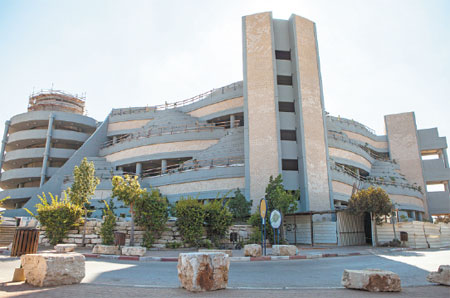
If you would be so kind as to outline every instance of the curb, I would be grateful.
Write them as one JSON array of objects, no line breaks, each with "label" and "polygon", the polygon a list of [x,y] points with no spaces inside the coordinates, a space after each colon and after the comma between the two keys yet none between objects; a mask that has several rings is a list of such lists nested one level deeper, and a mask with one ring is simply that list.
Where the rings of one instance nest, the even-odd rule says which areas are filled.
[{"label": "curb", "polygon": [[[341,254],[331,253],[308,255],[282,256],[270,256],[248,257],[230,257],[230,262],[254,262],[277,261],[302,260],[310,259],[323,258],[345,257],[365,255],[369,255],[371,253],[362,252],[364,253],[356,252]],[[178,257],[156,257],[146,256],[142,257],[136,256],[123,256],[113,255],[91,254],[86,253],[82,254],[87,258],[107,259],[112,260],[124,260],[128,261],[151,262],[178,262]]]}]

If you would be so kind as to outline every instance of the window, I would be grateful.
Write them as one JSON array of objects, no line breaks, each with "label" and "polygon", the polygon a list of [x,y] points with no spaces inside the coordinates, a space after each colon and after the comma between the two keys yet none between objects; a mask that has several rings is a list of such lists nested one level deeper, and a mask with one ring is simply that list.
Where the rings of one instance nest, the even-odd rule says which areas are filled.
[{"label": "window", "polygon": [[291,171],[298,171],[298,160],[296,159],[282,159],[282,170]]},{"label": "window", "polygon": [[290,51],[286,51],[276,50],[275,53],[276,59],[283,60],[291,60],[291,55]]},{"label": "window", "polygon": [[280,85],[288,85],[292,86],[292,76],[280,75],[278,75],[277,78],[277,84]]},{"label": "window", "polygon": [[295,112],[295,104],[292,102],[285,102],[279,101],[278,105],[279,107],[279,111],[282,112]]},{"label": "window", "polygon": [[296,130],[280,130],[280,138],[281,140],[292,141],[296,141]]}]

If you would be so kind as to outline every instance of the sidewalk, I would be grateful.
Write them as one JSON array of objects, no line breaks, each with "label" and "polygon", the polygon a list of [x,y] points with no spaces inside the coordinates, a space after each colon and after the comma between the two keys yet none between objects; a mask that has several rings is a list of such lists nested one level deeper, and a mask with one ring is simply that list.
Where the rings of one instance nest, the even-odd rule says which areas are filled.
[{"label": "sidewalk", "polygon": [[[368,246],[348,246],[344,247],[330,246],[313,246],[297,245],[299,253],[295,256],[271,256],[272,248],[266,248],[266,256],[256,257],[244,257],[244,249],[236,250],[232,250],[233,255],[229,260],[233,262],[260,261],[269,261],[301,259],[310,259],[332,257],[340,257],[388,253],[397,251],[412,250],[416,249],[404,248],[376,247]],[[111,255],[92,254],[92,249],[77,247],[75,251],[82,254],[87,258],[94,258],[139,261],[151,261],[174,262],[178,261],[178,255],[181,253],[196,252],[198,249],[172,249],[148,250],[145,255],[141,257],[137,256]],[[38,252],[55,252],[49,247],[39,247]],[[9,251],[4,248],[0,247],[0,254],[9,255]]]}]

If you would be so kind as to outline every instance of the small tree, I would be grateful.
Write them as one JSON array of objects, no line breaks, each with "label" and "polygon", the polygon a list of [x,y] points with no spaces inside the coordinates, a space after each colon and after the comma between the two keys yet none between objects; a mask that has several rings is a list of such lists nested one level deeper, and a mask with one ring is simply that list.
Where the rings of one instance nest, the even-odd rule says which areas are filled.
[{"label": "small tree", "polygon": [[234,220],[237,221],[244,221],[250,216],[250,212],[251,206],[252,205],[251,201],[247,201],[245,197],[242,193],[239,188],[235,191],[233,198],[229,199],[228,203],[228,207],[230,211],[233,215]]},{"label": "small tree", "polygon": [[367,189],[364,189],[357,192],[350,198],[346,211],[354,215],[362,216],[365,212],[369,212],[371,215],[372,224],[374,229],[375,241],[375,245],[378,245],[377,228],[375,226],[381,222],[381,217],[389,215],[392,211],[393,207],[392,203],[387,193],[383,189],[379,187],[375,188],[371,186]]},{"label": "small tree", "polygon": [[[0,209],[3,205],[3,202],[7,199],[11,198],[9,197],[10,196],[6,197],[0,200]],[[0,212],[0,225],[3,221],[2,218],[3,212]]]},{"label": "small tree", "polygon": [[216,244],[218,240],[223,239],[232,223],[233,216],[228,210],[226,204],[223,203],[224,199],[217,199],[208,202],[204,207],[205,213],[205,220],[207,233],[209,238],[212,242]]},{"label": "small tree", "polygon": [[118,200],[122,201],[130,208],[131,220],[130,247],[134,245],[134,210],[133,208],[136,201],[146,190],[141,188],[138,180],[138,176],[133,176],[125,175],[124,177],[118,176],[114,176],[112,180],[113,190],[112,188],[113,196],[118,198]]},{"label": "small tree", "polygon": [[[104,220],[102,226],[100,230],[100,235],[102,239],[102,244],[107,245],[112,245],[114,242],[114,230],[116,222],[116,217],[112,209],[108,203],[104,199],[103,201],[105,205],[105,209],[103,210],[103,214]],[[112,203],[112,200],[109,202]]]},{"label": "small tree", "polygon": [[58,196],[53,196],[50,192],[49,194],[51,198],[51,203],[49,204],[44,193],[40,197],[41,203],[36,205],[37,211],[36,209],[37,215],[35,215],[27,209],[24,209],[39,221],[42,226],[45,227],[45,232],[51,244],[55,245],[61,242],[67,235],[69,230],[73,229],[81,218],[83,210],[80,206],[69,201],[65,192],[65,198],[59,201]]},{"label": "small tree", "polygon": [[165,228],[168,217],[168,202],[166,198],[161,196],[160,192],[156,189],[150,189],[152,190],[143,192],[142,195],[137,198],[134,205],[134,215],[136,224],[146,229],[143,240],[144,244],[147,248],[151,247],[156,239],[160,237]]},{"label": "small tree", "polygon": [[185,199],[183,198],[176,203],[176,209],[177,219],[176,223],[179,229],[181,235],[185,243],[187,243],[193,246],[200,246],[202,236],[204,231],[203,226],[205,218],[205,212],[202,204],[198,200],[190,196]]},{"label": "small tree", "polygon": [[[266,188],[267,211],[266,215],[268,218],[273,210],[279,210],[284,219],[284,215],[291,213],[296,211],[297,205],[297,201],[299,197],[299,193],[297,190],[295,193],[289,192],[284,189],[282,177],[283,176],[279,175],[274,179],[271,175],[269,179],[269,183]],[[283,242],[284,240],[284,229],[282,224],[280,227],[280,232]]]},{"label": "small tree", "polygon": [[93,162],[88,162],[87,158],[84,158],[79,166],[75,166],[73,173],[74,181],[71,187],[67,189],[67,193],[69,197],[71,202],[78,205],[82,207],[84,212],[84,222],[82,238],[82,244],[84,247],[85,243],[86,228],[87,214],[88,210],[87,209],[90,202],[90,198],[94,195],[96,187],[100,182],[99,178],[95,177],[95,167]]}]

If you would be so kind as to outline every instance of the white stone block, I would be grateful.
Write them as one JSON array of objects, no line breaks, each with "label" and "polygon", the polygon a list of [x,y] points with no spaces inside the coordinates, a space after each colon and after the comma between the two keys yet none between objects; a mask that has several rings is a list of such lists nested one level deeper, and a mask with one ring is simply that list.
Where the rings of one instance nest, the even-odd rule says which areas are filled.
[{"label": "white stone block", "polygon": [[76,247],[76,245],[74,244],[58,244],[53,248],[55,249],[57,253],[62,253],[73,252]]},{"label": "white stone block", "polygon": [[120,255],[120,251],[118,246],[110,245],[104,245],[99,244],[95,245],[92,251],[92,253],[97,254],[105,254],[116,255]]},{"label": "white stone block", "polygon": [[377,269],[366,269],[364,270],[344,270],[342,278],[342,285],[347,288],[357,289],[364,290],[372,292],[397,292],[401,291],[401,281],[398,275],[390,271],[386,271]]},{"label": "white stone block", "polygon": [[40,254],[29,254],[21,256],[21,264],[24,270],[26,282],[32,285],[41,287],[46,286],[52,286],[73,284],[80,283],[85,276],[85,258],[82,254],[76,253],[52,254],[54,253],[44,253]]},{"label": "white stone block", "polygon": [[244,255],[247,256],[254,257],[258,257],[262,255],[262,250],[261,245],[257,244],[249,244],[244,246]]},{"label": "white stone block", "polygon": [[437,283],[444,285],[450,286],[450,265],[440,265],[438,271],[436,272],[431,272],[427,277],[428,282]]},{"label": "white stone block", "polygon": [[273,245],[272,248],[272,255],[277,256],[295,256],[298,252],[298,250],[296,246],[294,245]]},{"label": "white stone block", "polygon": [[123,255],[132,256],[143,256],[145,255],[147,250],[146,247],[136,246],[123,246],[122,249],[122,253]]},{"label": "white stone block", "polygon": [[182,287],[189,291],[196,292],[217,290],[226,288],[228,283],[228,276],[230,261],[228,256],[223,253],[208,253],[198,252],[196,253],[182,253],[179,255],[177,268],[178,272],[178,277]]}]

